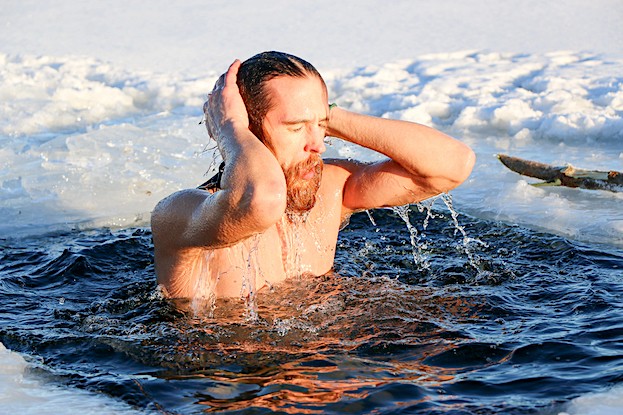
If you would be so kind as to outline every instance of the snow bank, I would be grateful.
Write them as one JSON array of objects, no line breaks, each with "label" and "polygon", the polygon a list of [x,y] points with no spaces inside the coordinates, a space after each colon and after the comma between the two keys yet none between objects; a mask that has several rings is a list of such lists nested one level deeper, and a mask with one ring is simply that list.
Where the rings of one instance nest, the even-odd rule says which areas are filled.
[{"label": "snow bank", "polygon": [[51,383],[43,383],[28,372],[29,364],[17,353],[7,350],[0,342],[0,405],[3,413],[26,415],[56,415],[81,413],[81,415],[120,414],[130,414],[146,413],[136,411],[126,404],[101,395],[94,394],[81,390],[57,386]]},{"label": "snow bank", "polygon": [[[594,193],[530,187],[526,179],[504,170],[494,157],[499,151],[554,164],[572,163],[583,168],[621,170],[623,124],[623,62],[581,52],[560,52],[543,55],[509,54],[471,51],[429,55],[377,65],[325,72],[332,102],[354,111],[424,123],[447,132],[474,147],[479,159],[471,179],[455,192],[458,207],[474,216],[505,220],[591,241],[623,244],[619,194]],[[9,219],[0,226],[0,231],[18,233],[58,227],[146,225],[152,207],[164,196],[183,187],[194,187],[213,171],[219,157],[213,148],[202,124],[202,104],[216,77],[216,72],[190,78],[118,68],[91,58],[2,56],[0,96],[4,103],[0,108],[0,214]],[[326,155],[373,160],[379,155],[334,139]],[[584,218],[588,210],[596,220],[587,224]]]}]

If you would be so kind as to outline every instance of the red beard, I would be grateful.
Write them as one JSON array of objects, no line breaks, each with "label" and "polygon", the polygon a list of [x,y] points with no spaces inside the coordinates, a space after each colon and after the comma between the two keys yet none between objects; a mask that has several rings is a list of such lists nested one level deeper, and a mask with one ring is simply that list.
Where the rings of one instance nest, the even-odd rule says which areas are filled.
[{"label": "red beard", "polygon": [[[315,204],[316,200],[316,195],[319,188],[323,169],[323,162],[319,154],[312,154],[308,159],[292,166],[287,169],[283,168],[287,187],[287,202],[286,211],[291,213],[302,214],[311,210]],[[307,174],[312,169],[314,173],[310,179],[304,179],[303,176]]]}]

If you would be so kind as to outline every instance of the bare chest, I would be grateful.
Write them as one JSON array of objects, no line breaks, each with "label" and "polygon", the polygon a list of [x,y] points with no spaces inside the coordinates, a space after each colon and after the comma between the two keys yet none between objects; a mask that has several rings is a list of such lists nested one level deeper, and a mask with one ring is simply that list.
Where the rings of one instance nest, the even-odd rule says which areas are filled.
[{"label": "bare chest", "polygon": [[311,215],[305,220],[298,218],[291,220],[285,217],[261,234],[256,235],[233,246],[206,252],[206,261],[208,261],[214,290],[217,296],[239,296],[280,282],[289,277],[310,273],[316,275],[321,275],[331,270],[334,260],[337,237],[339,230],[339,219],[326,215]]}]

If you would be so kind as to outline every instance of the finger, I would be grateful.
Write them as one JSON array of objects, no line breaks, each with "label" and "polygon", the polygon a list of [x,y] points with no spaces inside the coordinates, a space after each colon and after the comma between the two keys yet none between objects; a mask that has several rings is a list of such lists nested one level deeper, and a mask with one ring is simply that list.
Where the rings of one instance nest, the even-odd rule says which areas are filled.
[{"label": "finger", "polygon": [[239,69],[241,65],[241,61],[237,59],[230,65],[225,75],[225,86],[232,85],[236,85],[237,75]]}]

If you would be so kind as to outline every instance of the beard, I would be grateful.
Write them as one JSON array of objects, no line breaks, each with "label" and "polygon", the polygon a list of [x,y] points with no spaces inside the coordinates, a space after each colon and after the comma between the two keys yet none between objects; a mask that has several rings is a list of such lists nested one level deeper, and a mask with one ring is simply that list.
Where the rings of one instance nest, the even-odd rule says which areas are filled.
[{"label": "beard", "polygon": [[[309,158],[288,168],[282,167],[285,176],[287,188],[287,201],[286,212],[300,215],[310,211],[314,206],[316,202],[316,196],[321,182],[323,167],[323,162],[319,154],[312,154]],[[307,174],[312,169],[314,173],[310,179],[304,179],[303,176]]]}]

